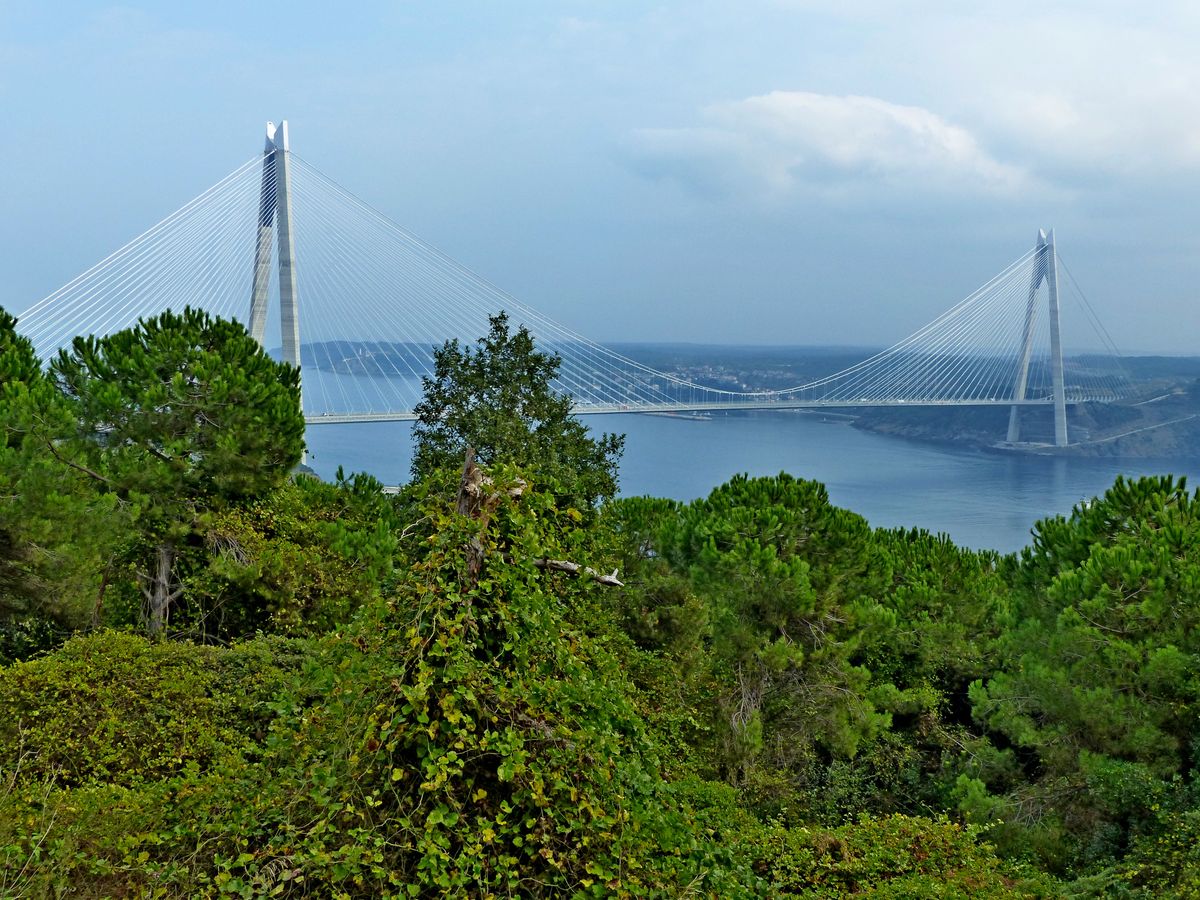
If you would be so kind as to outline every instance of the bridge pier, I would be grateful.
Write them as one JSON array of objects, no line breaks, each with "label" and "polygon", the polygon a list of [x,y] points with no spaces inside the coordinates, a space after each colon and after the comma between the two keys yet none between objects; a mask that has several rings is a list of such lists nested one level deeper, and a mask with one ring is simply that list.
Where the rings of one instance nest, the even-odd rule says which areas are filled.
[{"label": "bridge pier", "polygon": [[251,299],[251,305],[248,326],[251,334],[261,345],[264,340],[267,311],[271,261],[274,242],[274,221],[277,201],[275,193],[276,175],[274,135],[275,130],[272,123],[268,123],[261,180],[258,225],[256,237],[255,263]]},{"label": "bridge pier", "polygon": [[291,196],[290,153],[287,121],[283,120],[277,128],[272,122],[267,122],[260,193],[259,211],[249,323],[249,330],[253,338],[264,346],[270,276],[272,245],[277,231],[281,340],[284,359],[300,370],[301,363],[297,276],[295,262],[295,242]]},{"label": "bridge pier", "polygon": [[288,124],[285,119],[277,128],[271,121],[267,123],[259,208],[259,216],[249,322],[250,333],[260,344],[264,344],[270,274],[270,265],[273,239],[278,235],[278,268],[280,293],[281,335],[284,360],[300,368],[299,318],[289,156]]},{"label": "bridge pier", "polygon": [[1060,310],[1054,232],[1052,228],[1047,236],[1046,230],[1039,230],[1036,248],[1037,257],[1032,271],[1025,316],[1021,356],[1019,360],[1007,433],[1007,443],[1014,444],[1020,441],[1020,404],[1026,400],[1037,310],[1036,295],[1043,281],[1047,284],[1049,299],[1050,358],[1054,412],[1055,446],[1064,447],[1069,444],[1066,417],[1065,386],[1060,327]]},{"label": "bridge pier", "polygon": [[1046,282],[1048,287],[1050,320],[1051,364],[1055,427],[1055,445],[1061,448],[1068,445],[1065,399],[1065,386],[1060,327],[1060,312],[1054,230],[1050,229],[1047,244]]},{"label": "bridge pier", "polygon": [[297,276],[295,264],[295,243],[291,200],[290,155],[287,120],[283,120],[279,128],[276,140],[276,185],[279,261],[281,328],[284,359],[299,369],[301,365]]}]

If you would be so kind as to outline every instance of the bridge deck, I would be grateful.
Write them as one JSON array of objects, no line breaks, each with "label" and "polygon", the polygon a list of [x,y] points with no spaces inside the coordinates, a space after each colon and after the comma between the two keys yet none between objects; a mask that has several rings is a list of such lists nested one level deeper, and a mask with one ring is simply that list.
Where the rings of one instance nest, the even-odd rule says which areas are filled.
[{"label": "bridge deck", "polygon": [[[1054,400],[1047,398],[1018,401],[985,399],[966,400],[828,401],[775,400],[716,402],[707,403],[579,405],[571,411],[576,415],[671,413],[748,410],[753,411],[778,411],[812,409],[855,409],[889,407],[951,407],[974,406],[978,407],[1051,406]],[[401,421],[413,421],[416,417],[412,411],[305,415],[308,425]],[[1087,398],[1066,400],[1069,405],[1084,402]]]}]

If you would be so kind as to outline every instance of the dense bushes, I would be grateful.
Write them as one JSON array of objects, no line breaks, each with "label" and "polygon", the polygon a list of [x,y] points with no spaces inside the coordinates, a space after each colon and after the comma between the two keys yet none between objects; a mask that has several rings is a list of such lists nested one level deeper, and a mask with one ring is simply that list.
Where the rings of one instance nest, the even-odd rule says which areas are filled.
[{"label": "dense bushes", "polygon": [[1004,900],[1057,896],[1051,881],[1031,869],[1001,862],[975,832],[943,819],[935,821],[893,815],[878,819],[864,817],[851,824],[832,829],[801,827],[756,826],[744,837],[744,845],[753,848],[755,872],[762,873],[777,895],[807,898],[896,898],[961,898]]},{"label": "dense bushes", "polygon": [[[456,493],[459,473],[443,473],[411,488],[398,515],[370,482],[291,485],[213,521],[244,556],[187,575],[197,596],[223,596],[255,624],[285,632],[328,632],[321,640],[263,636],[226,647],[156,641],[109,630],[73,638],[56,650],[0,669],[0,840],[5,896],[155,894],[169,896],[529,894],[898,897],[1195,896],[1197,581],[1196,498],[1174,481],[1119,482],[1105,497],[1039,527],[1036,545],[1018,560],[962,550],[925,532],[872,531],[857,517],[831,507],[819,486],[790,479],[737,479],[697,504],[621,500],[590,522],[503,467]],[[621,565],[624,589],[544,567],[546,558]],[[1023,857],[1075,880],[1064,886],[1018,862]],[[946,815],[978,821],[968,829]]]},{"label": "dense bushes", "polygon": [[309,699],[303,670],[314,646],[294,639],[260,638],[227,648],[150,641],[137,635],[103,632],[70,640],[55,653],[0,669],[0,897],[192,896],[203,892],[236,856],[264,809],[281,799],[262,767],[280,712],[302,708]]},{"label": "dense bushes", "polygon": [[192,634],[226,639],[265,630],[294,635],[321,634],[350,621],[356,609],[380,595],[390,576],[396,540],[393,509],[374,478],[361,475],[329,485],[303,475],[278,487],[264,497],[208,515],[201,524],[198,549],[182,555],[178,568],[183,589],[174,617],[175,626]]},{"label": "dense bushes", "polygon": [[[262,671],[250,645],[226,650],[147,642],[138,638],[108,634],[70,642],[61,652],[8,670],[21,709],[36,710],[38,691],[59,697],[37,725],[39,768],[22,775],[8,803],[12,823],[0,839],[13,856],[52,846],[54,857],[28,875],[38,891],[123,876],[127,885],[159,884],[173,894],[266,893],[289,883],[348,896],[557,893],[675,895],[685,884],[737,892],[715,852],[695,836],[662,779],[653,741],[639,718],[619,663],[600,643],[568,622],[575,594],[604,590],[589,579],[544,571],[536,561],[562,554],[574,519],[509,476],[499,475],[500,487],[481,485],[481,517],[457,516],[437,493],[422,499],[422,529],[408,534],[409,560],[389,597],[364,609],[357,622],[322,643],[290,688],[270,688],[269,720],[252,721]],[[65,711],[92,703],[96,712],[73,729]],[[111,807],[116,833],[101,821],[100,807]],[[64,772],[50,791],[36,776]],[[88,765],[70,769],[72,752],[83,752]]]},{"label": "dense bushes", "polygon": [[65,787],[97,782],[127,786],[188,771],[204,772],[229,760],[259,752],[271,718],[270,707],[289,691],[306,648],[279,638],[244,643],[229,649],[173,643],[153,643],[137,635],[103,632],[70,640],[55,653],[0,669],[0,772],[20,782],[49,782]]}]

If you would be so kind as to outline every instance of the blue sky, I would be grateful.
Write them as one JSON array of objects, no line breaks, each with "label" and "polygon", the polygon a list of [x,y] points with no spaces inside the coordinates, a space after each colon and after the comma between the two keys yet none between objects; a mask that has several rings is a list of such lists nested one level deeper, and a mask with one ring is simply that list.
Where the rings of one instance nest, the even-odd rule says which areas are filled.
[{"label": "blue sky", "polygon": [[972,290],[1030,246],[1039,226],[1055,226],[1061,254],[1122,349],[1200,353],[1200,230],[1200,4],[1179,2],[1006,2],[743,0],[739,2],[271,3],[13,3],[0,0],[0,184],[4,306],[20,311],[209,185],[260,149],[263,121],[288,117],[294,150],[396,220],[532,305],[600,340],[886,344],[907,334]]}]

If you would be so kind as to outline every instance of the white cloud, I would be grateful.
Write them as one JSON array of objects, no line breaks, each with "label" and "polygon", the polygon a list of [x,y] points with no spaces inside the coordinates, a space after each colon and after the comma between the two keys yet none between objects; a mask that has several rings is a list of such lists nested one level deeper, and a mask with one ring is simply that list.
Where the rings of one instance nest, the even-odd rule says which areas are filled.
[{"label": "white cloud", "polygon": [[797,21],[824,21],[820,16],[835,17],[853,38],[850,48],[828,63],[825,73],[832,83],[853,84],[873,93],[882,84],[893,85],[969,129],[992,150],[1046,180],[1087,182],[1099,176],[1168,177],[1200,171],[1200,59],[1195,52],[1200,35],[1200,5],[1193,0],[1161,0],[1139,5],[1122,0],[1063,0],[1050,4],[1036,0],[991,0],[970,4],[905,0],[773,0],[777,5],[797,11]]},{"label": "white cloud", "polygon": [[639,130],[633,137],[634,166],[647,174],[674,177],[708,193],[751,189],[770,197],[781,197],[803,187],[844,189],[853,183],[931,189],[1007,192],[1026,184],[1024,171],[990,157],[971,133],[924,108],[891,103],[875,97],[828,95],[808,92],[778,91],[737,101],[715,104],[703,109],[703,127]]}]

